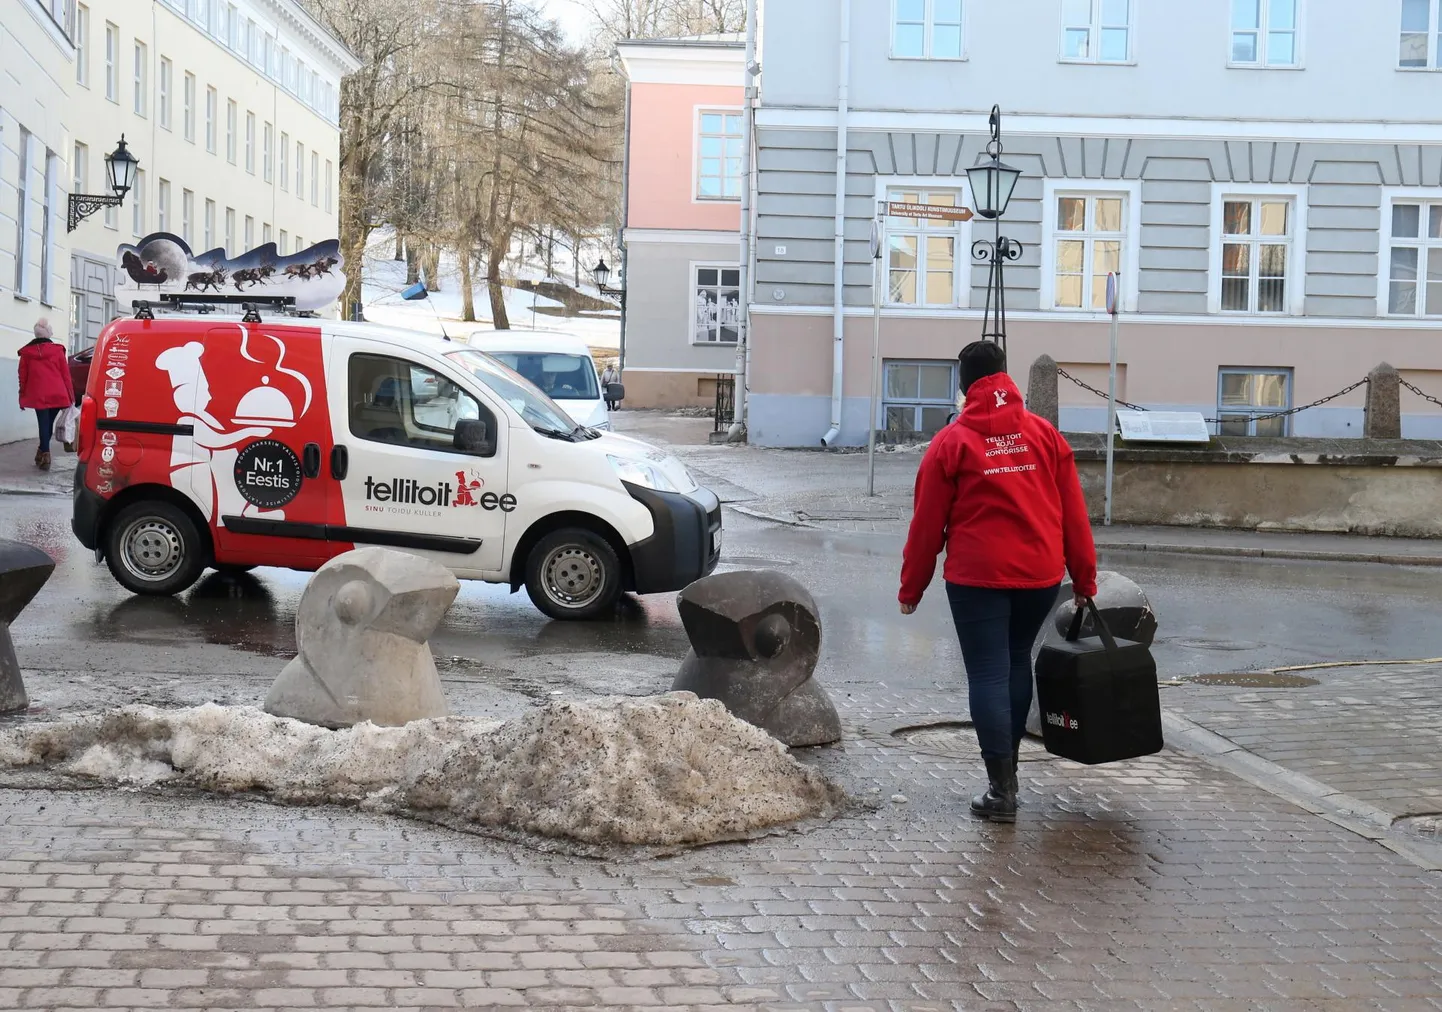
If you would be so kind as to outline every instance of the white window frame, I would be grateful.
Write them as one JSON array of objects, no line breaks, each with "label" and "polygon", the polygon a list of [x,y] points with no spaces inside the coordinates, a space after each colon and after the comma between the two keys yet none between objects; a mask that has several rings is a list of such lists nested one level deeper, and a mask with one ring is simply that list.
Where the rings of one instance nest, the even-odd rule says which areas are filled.
[{"label": "white window frame", "polygon": [[89,193],[89,166],[88,162],[89,150],[87,145],[79,141],[74,141],[71,167],[72,177],[72,193]]},{"label": "white window frame", "polygon": [[17,144],[18,169],[16,179],[16,203],[14,259],[15,263],[14,290],[16,296],[24,298],[30,296],[29,267],[30,244],[29,239],[31,216],[33,160],[33,136],[25,127],[20,126]]},{"label": "white window frame", "polygon": [[[979,219],[956,223],[956,248],[953,271],[954,301],[948,304],[916,303],[899,303],[890,301],[890,239],[893,218],[889,215],[884,222],[882,260],[883,310],[889,314],[923,314],[970,308],[971,303],[974,262],[971,253],[974,226]],[[974,203],[966,176],[877,176],[874,207],[889,200],[889,191],[896,189],[917,189],[923,191],[954,191],[957,195],[957,206],[972,207]],[[927,234],[945,234],[945,228],[927,229]],[[875,264],[868,264],[874,277]],[[903,230],[909,235],[912,231],[909,227]]]},{"label": "white window frame", "polygon": [[[1210,221],[1207,302],[1208,313],[1243,318],[1273,318],[1281,316],[1303,316],[1305,311],[1306,253],[1308,230],[1307,186],[1302,184],[1213,183]],[[1292,203],[1292,231],[1286,276],[1287,308],[1283,313],[1259,313],[1254,309],[1244,312],[1222,310],[1222,252],[1225,202],[1230,199],[1252,199],[1259,198],[1289,199]]]},{"label": "white window frame", "polygon": [[214,155],[217,151],[219,105],[218,90],[213,87],[206,87],[206,151]]},{"label": "white window frame", "polygon": [[1127,51],[1125,57],[1119,60],[1104,59],[1101,55],[1101,34],[1104,27],[1113,30],[1120,26],[1113,24],[1103,24],[1102,13],[1105,5],[1104,0],[1087,0],[1090,6],[1089,41],[1089,50],[1092,55],[1080,57],[1066,55],[1067,31],[1071,28],[1083,27],[1066,22],[1066,0],[1062,0],[1058,58],[1061,63],[1089,65],[1124,66],[1135,64],[1135,44],[1137,9],[1141,0],[1128,0],[1128,19],[1125,28],[1127,35]]},{"label": "white window frame", "polygon": [[256,117],[254,112],[247,110],[245,117],[244,156],[244,169],[249,174],[254,175],[256,171]]},{"label": "white window frame", "polygon": [[183,76],[183,131],[184,139],[193,144],[195,140],[195,109],[198,85],[195,75],[187,72]]},{"label": "white window frame", "polygon": [[1403,31],[1400,19],[1401,13],[1399,6],[1398,39],[1398,58],[1397,70],[1404,72],[1433,72],[1442,71],[1442,0],[1427,0],[1429,7],[1429,20],[1427,34],[1428,51],[1426,64],[1422,66],[1402,66],[1401,61],[1401,37],[1405,34],[1416,34]]},{"label": "white window frame", "polygon": [[334,170],[332,161],[328,159],[325,164],[324,203],[324,211],[328,214],[333,213],[334,206],[333,199],[334,188],[333,183]]},{"label": "white window frame", "polygon": [[[289,242],[289,234],[287,229],[280,229],[277,245],[278,251],[281,255],[288,255],[287,247]],[[263,238],[264,242],[271,242],[271,225],[265,224],[263,231]]]},{"label": "white window frame", "polygon": [[1044,179],[1041,264],[1040,305],[1043,311],[1062,313],[1081,313],[1104,316],[1106,311],[1088,308],[1056,307],[1056,242],[1067,235],[1058,231],[1057,200],[1064,197],[1123,197],[1125,204],[1123,214],[1124,228],[1120,282],[1121,286],[1120,303],[1122,312],[1136,312],[1139,298],[1140,259],[1142,222],[1142,182],[1138,180],[1070,179]]},{"label": "white window frame", "polygon": [[226,207],[224,213],[224,250],[227,256],[233,256],[236,251],[235,242],[236,210],[232,207]]},{"label": "white window frame", "polygon": [[204,251],[209,252],[214,246],[216,222],[216,202],[212,199],[206,199],[204,203],[203,236]]},{"label": "white window frame", "polygon": [[133,55],[133,113],[143,118],[148,117],[148,77],[149,57],[147,44],[135,39]]},{"label": "white window frame", "polygon": [[118,53],[120,36],[118,26],[106,21],[105,31],[105,98],[113,103],[119,104],[118,91]]},{"label": "white window frame", "polygon": [[[1425,256],[1419,253],[1418,280],[1417,278],[1419,311],[1412,313],[1395,313],[1390,310],[1391,250],[1394,244],[1413,247],[1420,250],[1435,249],[1442,251],[1442,239],[1430,239],[1426,237],[1429,205],[1442,206],[1442,192],[1435,188],[1384,188],[1382,192],[1377,316],[1394,320],[1413,319],[1421,321],[1436,321],[1442,314],[1442,307],[1435,313],[1421,313],[1420,308],[1425,306]],[[1394,239],[1391,233],[1393,206],[1398,203],[1422,205],[1418,239]]]},{"label": "white window frame", "polygon": [[[736,204],[741,200],[740,187],[745,185],[744,171],[738,182],[737,196],[725,196],[725,138],[732,135],[706,135],[722,137],[722,173],[721,180],[723,195],[710,196],[701,194],[702,140],[702,130],[703,116],[707,114],[731,115],[744,116],[744,108],[718,105],[695,105],[693,109],[691,189],[691,200],[693,204]],[[744,144],[744,122],[741,136]],[[743,167],[745,154],[743,150]]]},{"label": "white window frame", "polygon": [[250,215],[246,215],[244,219],[244,251],[248,252],[254,248],[255,242],[255,221],[254,217]]},{"label": "white window frame", "polygon": [[274,131],[274,125],[270,122],[264,122],[263,127],[262,161],[263,181],[270,184],[273,179]]},{"label": "white window frame", "polygon": [[320,163],[318,151],[312,148],[310,171],[310,203],[315,207],[319,207],[319,169]]},{"label": "white window frame", "polygon": [[[876,432],[898,432],[902,430],[890,430],[887,425],[888,408],[912,408],[914,419],[917,411],[927,408],[946,408],[954,414],[959,391],[959,372],[957,359],[924,359],[912,357],[904,358],[885,359],[882,364],[880,382],[881,386],[877,402],[878,416],[872,421]],[[921,398],[892,398],[887,396],[889,371],[892,366],[903,367],[911,366],[926,367],[949,367],[951,375],[951,393],[946,401]],[[911,431],[921,434],[924,430],[914,429]]]},{"label": "white window frame", "polygon": [[896,32],[898,25],[898,0],[890,0],[888,55],[890,59],[912,61],[963,62],[968,59],[967,51],[969,34],[968,27],[968,9],[974,0],[961,0],[960,31],[960,41],[959,54],[955,56],[933,56],[932,51],[935,22],[935,0],[920,0],[924,4],[922,28],[923,32],[923,52],[922,56],[898,55],[896,51]]},{"label": "white window frame", "polygon": [[189,189],[182,189],[181,223],[181,238],[194,250],[193,229],[194,207],[194,192]]},{"label": "white window frame", "polygon": [[[1217,420],[1215,424],[1217,434],[1221,435],[1223,423],[1221,419],[1223,413],[1248,416],[1248,436],[1255,435],[1256,416],[1291,409],[1295,402],[1295,373],[1293,367],[1235,366],[1218,366],[1215,402]],[[1222,380],[1225,375],[1279,375],[1284,378],[1286,394],[1284,406],[1279,408],[1260,407],[1241,409],[1235,406],[1226,409],[1222,404]],[[1283,425],[1283,437],[1292,435],[1292,426],[1295,415],[1286,415],[1281,418]]]},{"label": "white window frame", "polygon": [[171,225],[171,186],[170,181],[160,177],[157,182],[157,232],[172,232]]},{"label": "white window frame", "polygon": [[57,222],[56,213],[60,203],[58,191],[59,181],[59,157],[47,148],[44,153],[43,201],[41,223],[41,252],[40,301],[48,307],[55,307],[53,276],[56,266],[56,244]]},{"label": "white window frame", "polygon": [[[688,273],[689,283],[687,299],[689,324],[688,325],[688,338],[690,345],[698,347],[719,347],[734,348],[738,342],[718,340],[713,341],[697,339],[696,331],[695,304],[696,294],[699,287],[698,272],[704,269],[713,269],[718,271],[735,270],[739,272],[741,268],[739,262],[722,259],[690,261]],[[744,316],[735,323],[738,337],[744,329],[745,323]],[[718,273],[718,289],[726,286],[720,284],[720,274]],[[718,320],[718,334],[722,326]]]},{"label": "white window frame", "polygon": [[239,128],[239,111],[237,102],[233,100],[228,100],[226,110],[226,157],[228,164],[237,165],[237,135]]},{"label": "white window frame", "polygon": [[76,10],[75,44],[76,50],[76,85],[89,88],[90,83],[89,65],[90,45],[90,8],[84,4],[78,4]]},{"label": "white window frame", "polygon": [[168,131],[172,129],[171,103],[173,80],[173,63],[169,58],[161,57],[158,62],[158,119],[160,127]]},{"label": "white window frame", "polygon": [[128,194],[132,199],[132,231],[135,237],[140,238],[147,234],[145,203],[146,177],[144,169],[136,169],[133,190]]},{"label": "white window frame", "polygon": [[288,192],[290,188],[289,166],[290,162],[289,154],[290,144],[290,136],[288,132],[281,132],[280,138],[278,172],[280,189]]},{"label": "white window frame", "polygon": [[[1273,70],[1304,70],[1305,9],[1307,0],[1259,0],[1259,26],[1257,30],[1258,60],[1247,62],[1235,60],[1234,37],[1238,30],[1232,27],[1235,0],[1227,0],[1225,11],[1227,30],[1227,66],[1232,69]],[[1291,63],[1271,63],[1267,55],[1267,39],[1271,5],[1278,2],[1291,2],[1295,4],[1295,13],[1293,34],[1294,58]]]},{"label": "white window frame", "polygon": [[298,140],[295,147],[295,195],[297,199],[304,200],[304,143]]}]

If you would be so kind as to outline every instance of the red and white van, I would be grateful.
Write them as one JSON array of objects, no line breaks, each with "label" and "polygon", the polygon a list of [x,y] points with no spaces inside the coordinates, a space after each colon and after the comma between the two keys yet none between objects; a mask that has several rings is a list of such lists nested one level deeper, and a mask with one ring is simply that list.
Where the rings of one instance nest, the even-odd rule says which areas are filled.
[{"label": "red and white van", "polygon": [[310,570],[357,545],[389,546],[438,560],[462,578],[525,586],[537,607],[556,619],[592,618],[610,608],[623,590],[645,593],[677,590],[715,569],[721,546],[720,504],[674,457],[638,440],[582,427],[526,380],[483,352],[427,336],[371,325],[282,316],[266,319],[186,314],[114,321],[99,337],[83,401],[72,527],[79,540],[106,560],[117,581],[137,594],[174,594],[190,586],[206,567],[241,570],[264,565]]}]

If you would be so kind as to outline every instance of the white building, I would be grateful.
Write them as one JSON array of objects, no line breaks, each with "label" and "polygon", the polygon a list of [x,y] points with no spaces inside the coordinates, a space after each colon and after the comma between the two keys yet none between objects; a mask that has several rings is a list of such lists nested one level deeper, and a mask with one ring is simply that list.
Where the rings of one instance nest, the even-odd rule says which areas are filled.
[{"label": "white building", "polygon": [[67,188],[84,193],[107,193],[104,158],[123,135],[140,166],[135,187],[121,208],[101,211],[84,220],[71,236],[69,331],[73,347],[89,346],[110,318],[129,309],[113,305],[116,247],[152,232],[166,231],[182,237],[197,254],[215,249],[234,255],[273,240],[283,255],[338,234],[339,98],[340,80],[360,63],[294,0],[78,0],[74,17],[75,60],[71,69]]},{"label": "white building", "polygon": [[67,85],[73,79],[75,52],[70,35],[70,12],[67,0],[0,0],[0,441],[33,434],[17,406],[16,357],[19,347],[31,338],[35,320],[48,316],[59,334],[68,313],[69,291],[67,286],[64,176],[71,111],[67,105]]}]

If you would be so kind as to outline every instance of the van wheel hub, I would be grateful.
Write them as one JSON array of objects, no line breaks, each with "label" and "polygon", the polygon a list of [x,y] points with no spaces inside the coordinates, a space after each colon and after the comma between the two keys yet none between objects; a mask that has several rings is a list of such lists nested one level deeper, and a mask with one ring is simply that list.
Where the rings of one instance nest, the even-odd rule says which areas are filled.
[{"label": "van wheel hub", "polygon": [[181,563],[184,553],[184,543],[178,531],[162,520],[152,518],[138,521],[127,531],[122,541],[123,549],[123,560],[127,569],[139,579],[158,581],[170,576]]},{"label": "van wheel hub", "polygon": [[595,599],[605,585],[604,569],[599,559],[583,547],[575,545],[565,545],[555,549],[547,556],[542,567],[543,585],[547,595],[557,604],[569,608],[583,607]]}]

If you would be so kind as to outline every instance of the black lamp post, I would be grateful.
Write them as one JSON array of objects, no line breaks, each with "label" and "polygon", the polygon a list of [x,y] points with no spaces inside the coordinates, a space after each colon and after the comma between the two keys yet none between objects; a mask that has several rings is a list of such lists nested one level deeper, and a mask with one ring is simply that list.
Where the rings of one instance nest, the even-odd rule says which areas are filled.
[{"label": "black lamp post", "polygon": [[995,240],[976,240],[971,251],[975,260],[989,264],[989,275],[983,323],[983,339],[989,339],[1006,349],[1005,295],[1003,271],[1005,261],[1019,259],[1023,251],[1020,243],[1001,234],[1000,219],[1009,203],[1021,171],[1000,161],[1002,150],[1000,135],[1000,108],[994,105],[989,119],[991,138],[986,149],[988,160],[967,170],[977,215],[996,222]]},{"label": "black lamp post", "polygon": [[625,302],[625,288],[611,288],[606,286],[612,271],[603,259],[599,259],[592,271],[594,281],[600,294],[618,298],[623,306]]},{"label": "black lamp post", "polygon": [[67,232],[73,232],[81,220],[103,207],[120,207],[125,196],[134,185],[138,161],[128,150],[123,133],[116,150],[105,157],[107,178],[112,194],[73,194],[69,195]]}]

